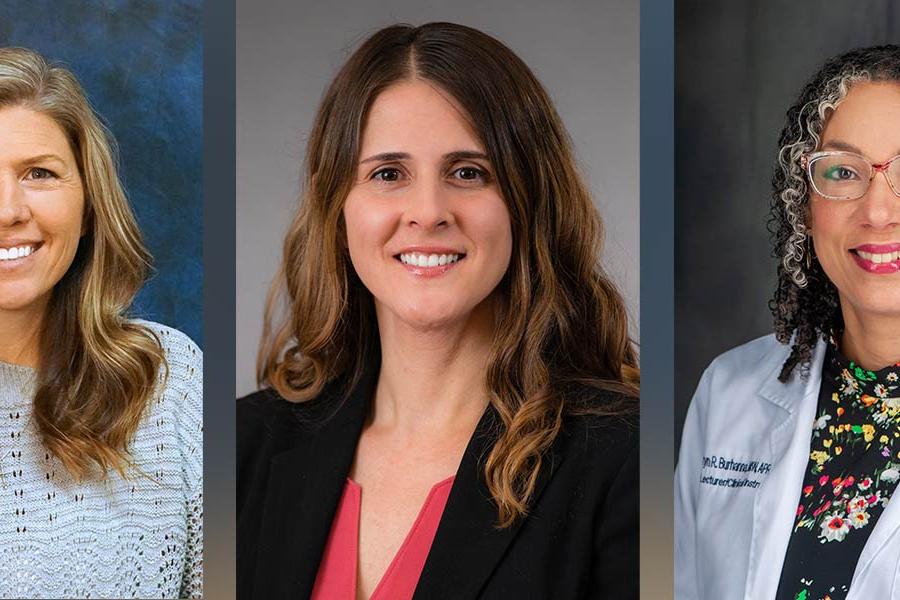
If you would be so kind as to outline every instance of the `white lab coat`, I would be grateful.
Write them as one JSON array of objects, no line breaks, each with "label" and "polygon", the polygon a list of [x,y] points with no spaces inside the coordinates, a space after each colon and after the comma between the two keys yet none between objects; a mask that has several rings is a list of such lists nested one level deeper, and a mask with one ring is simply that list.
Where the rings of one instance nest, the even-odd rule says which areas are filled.
[{"label": "white lab coat", "polygon": [[[786,385],[776,379],[790,349],[770,335],[740,346],[716,358],[702,376],[686,418],[675,480],[675,596],[677,600],[761,600],[774,599],[800,498],[802,484],[808,460],[826,343],[820,341],[814,352],[808,379],[801,378],[797,370]],[[900,600],[900,495],[890,501],[871,533],[856,566],[847,600]]]}]

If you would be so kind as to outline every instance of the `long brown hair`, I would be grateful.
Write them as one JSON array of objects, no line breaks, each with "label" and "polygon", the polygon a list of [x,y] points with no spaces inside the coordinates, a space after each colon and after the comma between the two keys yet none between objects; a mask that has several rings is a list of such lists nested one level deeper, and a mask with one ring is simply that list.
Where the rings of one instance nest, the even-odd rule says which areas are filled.
[{"label": "long brown hair", "polygon": [[[398,25],[376,32],[352,55],[331,84],[320,107],[307,148],[306,194],[285,238],[282,267],[269,295],[257,369],[259,385],[270,385],[286,398],[300,402],[316,397],[327,382],[343,377],[351,388],[379,351],[373,300],[353,270],[348,256],[342,210],[353,180],[365,118],[377,95],[396,82],[415,77],[435,84],[459,101],[486,149],[511,217],[513,236],[512,264],[498,288],[500,301],[485,384],[502,425],[485,464],[485,479],[499,510],[499,526],[507,526],[526,513],[543,456],[559,432],[566,414],[581,412],[619,414],[634,411],[639,382],[636,354],[628,335],[626,313],[621,296],[599,265],[602,224],[576,169],[570,141],[545,90],[524,63],[500,41],[474,29],[450,23],[433,23],[417,27]],[[614,392],[615,400],[603,403],[578,401],[589,388]]]},{"label": "long brown hair", "polygon": [[36,52],[20,48],[0,48],[0,108],[19,106],[50,116],[68,137],[83,182],[85,202],[85,232],[69,270],[55,286],[42,321],[33,419],[44,446],[57,457],[76,480],[114,469],[123,475],[130,462],[126,446],[136,431],[145,408],[155,388],[165,360],[159,341],[150,330],[126,319],[126,312],[144,279],[150,260],[117,175],[114,141],[91,108],[77,80],[67,69],[49,64]]}]

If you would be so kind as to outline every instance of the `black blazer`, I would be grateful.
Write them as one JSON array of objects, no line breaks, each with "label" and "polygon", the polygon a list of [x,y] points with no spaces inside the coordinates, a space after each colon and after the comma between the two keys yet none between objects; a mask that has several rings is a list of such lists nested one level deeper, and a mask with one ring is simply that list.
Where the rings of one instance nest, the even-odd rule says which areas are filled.
[{"label": "black blazer", "polygon": [[[490,432],[497,418],[489,407],[466,449],[414,596],[416,600],[535,599],[638,598],[638,434],[636,420],[607,417],[569,417],[545,460],[529,515],[507,529],[496,529],[497,511],[481,475],[483,463],[491,446]],[[259,391],[237,401],[237,586],[239,599],[296,599],[309,598],[373,392],[376,375],[369,373],[334,412],[341,395],[334,384],[309,404],[288,403],[271,390]]]}]

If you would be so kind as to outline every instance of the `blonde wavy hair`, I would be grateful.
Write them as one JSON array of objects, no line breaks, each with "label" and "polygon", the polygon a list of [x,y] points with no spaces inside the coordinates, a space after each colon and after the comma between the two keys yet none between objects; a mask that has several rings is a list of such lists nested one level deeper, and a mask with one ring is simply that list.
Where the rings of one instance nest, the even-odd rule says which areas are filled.
[{"label": "blonde wavy hair", "polygon": [[380,354],[373,299],[354,271],[347,250],[343,206],[353,181],[365,117],[378,94],[394,83],[415,77],[435,84],[459,101],[479,135],[496,173],[496,181],[510,213],[513,235],[512,263],[497,290],[499,302],[492,349],[486,372],[486,388],[500,421],[491,451],[484,464],[484,477],[498,510],[498,525],[505,528],[527,513],[544,455],[563,427],[564,416],[579,413],[622,415],[635,412],[639,381],[636,353],[629,338],[624,302],[599,263],[602,223],[578,174],[570,142],[548,95],[526,65],[506,45],[475,29],[448,23],[433,23],[417,27],[398,25],[376,32],[352,55],[326,91],[307,148],[306,194],[285,238],[282,267],[269,295],[257,368],[258,384],[273,386],[286,400],[311,401],[329,381],[344,381],[348,392]]},{"label": "blonde wavy hair", "polygon": [[51,117],[68,138],[83,182],[85,203],[85,231],[71,266],[54,288],[41,325],[36,390],[33,402],[33,418],[44,447],[57,457],[75,479],[107,475],[111,468],[123,475],[131,463],[127,447],[166,366],[162,345],[152,331],[127,319],[126,314],[150,267],[150,258],[118,177],[114,140],[92,109],[79,83],[67,69],[50,64],[36,52],[21,48],[0,48],[0,108],[22,107]]}]

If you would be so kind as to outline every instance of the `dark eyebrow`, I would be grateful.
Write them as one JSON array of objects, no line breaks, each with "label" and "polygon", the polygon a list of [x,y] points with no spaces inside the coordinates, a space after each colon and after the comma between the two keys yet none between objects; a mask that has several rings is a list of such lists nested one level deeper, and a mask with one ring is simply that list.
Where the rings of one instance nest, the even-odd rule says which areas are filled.
[{"label": "dark eyebrow", "polygon": [[[385,152],[368,157],[360,161],[360,165],[371,162],[387,162],[407,160],[411,158],[410,153],[400,152]],[[448,153],[444,156],[444,160],[448,162],[452,162],[460,160],[470,160],[474,159],[489,160],[488,156],[482,152],[467,150],[461,150]]]},{"label": "dark eyebrow", "polygon": [[411,158],[410,154],[401,152],[386,152],[384,153],[377,154],[360,161],[361,164],[378,161],[381,162],[386,162],[406,160]]},{"label": "dark eyebrow", "polygon": [[826,143],[822,146],[823,150],[831,149],[832,150],[846,151],[855,153],[863,156],[863,152],[858,148],[851,144],[838,140],[834,140]]},{"label": "dark eyebrow", "polygon": [[457,151],[446,154],[444,157],[447,162],[452,162],[460,160],[469,160],[473,159],[488,160],[489,162],[489,157],[484,153],[476,151]]}]

